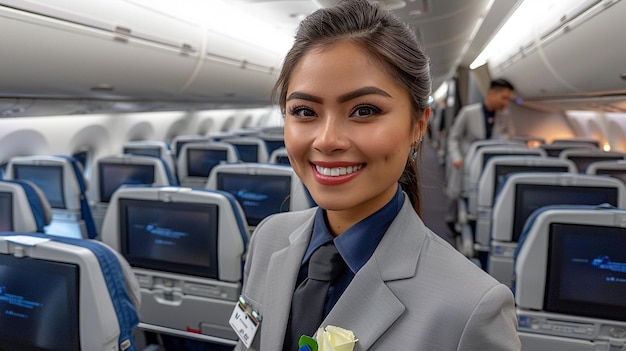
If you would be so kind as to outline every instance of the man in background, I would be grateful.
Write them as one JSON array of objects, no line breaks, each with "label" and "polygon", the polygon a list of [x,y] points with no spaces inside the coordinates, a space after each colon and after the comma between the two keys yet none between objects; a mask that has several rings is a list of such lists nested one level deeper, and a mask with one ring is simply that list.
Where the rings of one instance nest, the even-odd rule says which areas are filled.
[{"label": "man in background", "polygon": [[462,178],[464,162],[464,158],[472,143],[477,140],[496,138],[505,138],[513,134],[507,119],[501,112],[507,107],[515,87],[506,79],[497,79],[492,81],[485,97],[482,102],[465,106],[461,109],[448,133],[448,159],[451,164],[449,168],[448,181],[446,192],[450,203],[446,221],[454,233],[454,224],[457,220],[456,205],[462,189]]}]

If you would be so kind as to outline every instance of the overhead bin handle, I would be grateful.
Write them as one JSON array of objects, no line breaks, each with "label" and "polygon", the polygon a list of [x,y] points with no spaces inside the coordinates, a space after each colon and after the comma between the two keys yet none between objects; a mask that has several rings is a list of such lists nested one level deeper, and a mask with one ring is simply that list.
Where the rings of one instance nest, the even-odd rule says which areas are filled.
[{"label": "overhead bin handle", "polygon": [[197,49],[196,49],[190,44],[183,43],[181,46],[181,53],[184,54],[192,54],[197,52]]},{"label": "overhead bin handle", "polygon": [[120,42],[125,43],[129,42],[127,37],[131,36],[131,32],[132,32],[130,28],[124,27],[118,25],[114,27],[114,31],[115,33],[125,35],[123,36],[119,36],[115,35],[114,40]]}]

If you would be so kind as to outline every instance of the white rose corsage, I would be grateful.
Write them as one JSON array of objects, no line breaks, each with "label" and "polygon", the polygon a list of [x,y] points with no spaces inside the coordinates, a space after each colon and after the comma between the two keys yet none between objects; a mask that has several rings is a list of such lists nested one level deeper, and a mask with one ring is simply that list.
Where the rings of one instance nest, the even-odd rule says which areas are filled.
[{"label": "white rose corsage", "polygon": [[299,351],[353,351],[355,343],[358,341],[353,332],[339,327],[329,325],[325,328],[319,328],[316,334],[316,339],[305,336],[301,337],[299,344]]}]

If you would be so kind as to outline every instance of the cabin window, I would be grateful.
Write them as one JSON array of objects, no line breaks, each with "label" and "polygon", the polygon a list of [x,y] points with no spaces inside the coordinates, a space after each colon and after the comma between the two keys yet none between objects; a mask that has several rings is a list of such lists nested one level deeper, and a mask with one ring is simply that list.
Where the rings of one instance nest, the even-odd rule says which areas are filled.
[{"label": "cabin window", "polygon": [[89,157],[89,151],[87,150],[81,150],[76,152],[71,156],[74,158],[81,164],[83,171],[84,172],[85,172],[87,168],[87,164]]}]

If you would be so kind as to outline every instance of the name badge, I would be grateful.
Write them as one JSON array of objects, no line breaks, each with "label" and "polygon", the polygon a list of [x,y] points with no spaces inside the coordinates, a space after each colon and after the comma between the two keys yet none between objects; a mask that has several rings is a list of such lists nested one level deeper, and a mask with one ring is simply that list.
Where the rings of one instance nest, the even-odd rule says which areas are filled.
[{"label": "name badge", "polygon": [[235,307],[229,321],[230,326],[235,332],[246,347],[246,348],[250,348],[260,324],[261,320],[261,315],[250,307],[243,296],[240,296],[238,302]]}]

